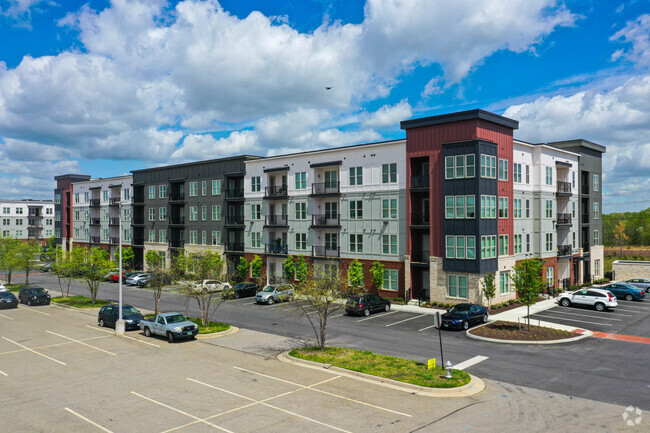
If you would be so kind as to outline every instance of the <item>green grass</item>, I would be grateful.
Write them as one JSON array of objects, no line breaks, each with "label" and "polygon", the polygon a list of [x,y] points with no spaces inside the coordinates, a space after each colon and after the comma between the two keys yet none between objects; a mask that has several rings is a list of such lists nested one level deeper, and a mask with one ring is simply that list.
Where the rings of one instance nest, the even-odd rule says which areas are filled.
[{"label": "green grass", "polygon": [[444,378],[446,371],[439,366],[432,370],[428,370],[425,364],[396,357],[377,354],[367,351],[361,351],[352,349],[333,347],[327,347],[322,351],[317,347],[310,347],[291,350],[290,355],[297,358],[331,365],[350,370],[425,387],[436,388],[455,388],[469,383],[471,379],[468,373],[458,370],[453,370],[451,379]]},{"label": "green grass", "polygon": [[[210,321],[207,326],[202,326],[201,319],[198,318],[186,317],[188,320],[193,322],[199,326],[199,334],[208,334],[222,332],[229,330],[231,326],[225,323],[220,322],[216,322]],[[146,318],[152,318],[156,316],[155,314],[148,314],[143,316]]]},{"label": "green grass", "polygon": [[82,296],[71,296],[69,297],[53,297],[50,301],[60,304],[78,308],[98,308],[104,305],[112,304],[112,302],[97,299],[95,303],[92,303],[92,299],[90,297]]},{"label": "green grass", "polygon": [[21,287],[25,285],[21,283],[22,284],[5,284],[5,287],[12,292],[16,293],[19,292]]},{"label": "green grass", "polygon": [[[609,257],[605,254],[604,265],[604,272],[608,272],[612,271],[612,263],[617,260],[636,261],[645,261],[650,260],[648,257],[636,256],[637,257],[631,256],[613,256]],[[624,252],[625,254],[625,249]]]}]

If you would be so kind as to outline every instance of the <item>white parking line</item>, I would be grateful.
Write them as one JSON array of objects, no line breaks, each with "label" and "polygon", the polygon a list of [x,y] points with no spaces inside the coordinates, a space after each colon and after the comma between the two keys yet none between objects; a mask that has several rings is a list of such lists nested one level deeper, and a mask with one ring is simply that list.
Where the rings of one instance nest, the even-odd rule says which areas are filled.
[{"label": "white parking line", "polygon": [[562,317],[550,316],[543,315],[539,313],[535,314],[535,316],[538,316],[543,318],[545,317],[550,319],[561,320],[572,321],[581,323],[585,323],[598,325],[605,326],[613,326],[612,324],[608,324],[597,322],[591,322],[582,320],[570,319]]},{"label": "white parking line", "polygon": [[426,330],[432,328],[436,327],[435,323],[434,325],[429,326],[418,330],[418,332]]},{"label": "white parking line", "polygon": [[50,316],[50,314],[35,310],[31,308],[21,307],[23,306],[18,306],[19,309],[29,311],[35,313],[41,314],[43,315]]},{"label": "white parking line", "polygon": [[464,370],[464,369],[469,367],[486,360],[490,358],[488,357],[479,355],[458,364],[454,365],[454,368],[458,370]]},{"label": "white parking line", "polygon": [[[65,342],[52,344],[34,347],[31,349],[37,350],[54,347],[72,344],[74,343],[71,341],[67,341]],[[17,350],[1,352],[0,351],[0,355],[10,354],[14,353],[18,353],[23,352],[28,350],[26,349],[19,349]],[[109,336],[103,336],[99,337],[94,337],[85,339],[82,341],[89,341],[99,339],[106,338]]]},{"label": "white parking line", "polygon": [[[132,337],[125,335],[121,337],[133,340],[141,343],[160,348],[162,346],[149,342],[145,341]],[[112,331],[107,330],[88,325],[84,325],[88,328],[107,333],[114,335],[116,334]]]},{"label": "white parking line", "polygon": [[357,322],[361,322],[364,321],[369,320],[380,317],[384,317],[387,315],[394,314],[398,312],[399,311],[392,311],[382,314],[378,314],[374,316],[367,317],[363,319],[357,320]]},{"label": "white parking line", "polygon": [[429,315],[427,314],[422,314],[417,316],[405,319],[400,321],[385,325],[387,327],[391,326],[405,322],[422,317]]},{"label": "white parking line", "polygon": [[8,376],[8,374],[0,370],[0,374],[5,375],[3,376]]},{"label": "white parking line", "polygon": [[83,416],[69,408],[65,407],[64,409],[69,412],[92,425],[105,432],[109,433],[113,433],[112,431],[107,429],[102,426]]},{"label": "white parking line", "polygon": [[58,363],[65,366],[67,364],[43,354],[40,353],[21,344],[2,336],[3,339],[12,343],[26,350],[36,354],[50,360]]},{"label": "white parking line", "polygon": [[189,417],[197,421],[208,425],[222,431],[229,433],[233,433],[233,432],[217,425],[204,420],[181,410],[157,401],[150,398],[142,395],[131,390],[131,394],[135,395],[141,398],[149,401],[153,403],[169,409]]},{"label": "white parking line", "polygon": [[616,308],[619,308],[623,310],[640,311],[647,311],[647,309],[645,306],[631,305],[624,304],[620,303],[619,302]]},{"label": "white parking line", "polygon": [[263,306],[260,308],[268,308],[281,306],[284,305],[280,302],[275,302],[272,304]]},{"label": "white parking line", "polygon": [[82,341],[78,340],[59,334],[55,333],[51,331],[47,330],[46,332],[59,337],[64,338],[71,341],[88,347],[108,354],[113,356],[117,356],[117,354],[108,351],[88,344]]},{"label": "white parking line", "polygon": [[618,321],[622,321],[623,319],[612,318],[606,317],[603,315],[607,313],[603,313],[597,316],[593,315],[583,314],[566,311],[552,311],[546,310],[547,313],[556,314],[562,314],[572,316],[577,316],[588,317],[594,319],[611,320]]},{"label": "white parking line", "polygon": [[340,314],[336,315],[330,317],[333,318],[344,316],[343,315],[345,314]]},{"label": "white parking line", "polygon": [[15,320],[13,318],[2,314],[0,314],[0,318],[1,317],[11,320]]}]

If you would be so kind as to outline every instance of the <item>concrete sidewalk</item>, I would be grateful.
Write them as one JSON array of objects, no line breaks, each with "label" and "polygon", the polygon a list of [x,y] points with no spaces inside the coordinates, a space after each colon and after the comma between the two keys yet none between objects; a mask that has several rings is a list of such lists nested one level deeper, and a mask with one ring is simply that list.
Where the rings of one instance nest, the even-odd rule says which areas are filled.
[{"label": "concrete sidewalk", "polygon": [[[528,312],[526,306],[521,306],[504,312],[495,314],[490,316],[491,321],[501,320],[504,321],[519,322],[523,323],[527,321],[526,317]],[[557,306],[557,298],[551,298],[538,302],[530,307],[530,315],[532,315],[549,309]],[[531,323],[540,324],[538,325],[562,330],[571,331],[583,328],[577,328],[574,326],[569,326],[550,322],[540,321],[536,319],[531,319]]]}]

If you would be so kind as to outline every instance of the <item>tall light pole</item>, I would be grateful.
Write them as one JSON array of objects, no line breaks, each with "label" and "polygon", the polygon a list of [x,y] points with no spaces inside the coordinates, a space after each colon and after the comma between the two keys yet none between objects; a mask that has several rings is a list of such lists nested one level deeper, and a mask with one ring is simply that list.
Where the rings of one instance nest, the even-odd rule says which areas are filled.
[{"label": "tall light pole", "polygon": [[115,334],[119,336],[125,334],[125,323],[123,319],[123,293],[122,289],[123,283],[123,279],[122,248],[122,225],[121,221],[122,215],[122,206],[123,202],[120,200],[118,209],[119,209],[118,225],[119,231],[119,273],[118,280],[119,284],[118,313],[118,319],[115,325]]}]

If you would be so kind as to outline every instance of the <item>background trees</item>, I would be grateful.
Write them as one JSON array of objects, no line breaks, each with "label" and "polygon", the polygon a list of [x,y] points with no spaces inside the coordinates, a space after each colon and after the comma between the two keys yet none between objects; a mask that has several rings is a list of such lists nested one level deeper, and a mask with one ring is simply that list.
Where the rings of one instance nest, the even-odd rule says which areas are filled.
[{"label": "background trees", "polygon": [[[650,245],[650,208],[637,212],[613,213],[606,215],[602,215],[603,219],[603,244],[607,246],[633,246]],[[616,229],[622,221],[624,225],[623,233],[628,237],[623,245],[616,242]]]},{"label": "background trees", "polygon": [[109,254],[106,250],[99,248],[94,248],[90,251],[82,248],[73,248],[71,252],[72,266],[79,270],[83,279],[85,280],[91,293],[92,303],[96,302],[98,292],[101,282],[103,282],[113,265],[109,258]]},{"label": "background trees", "polygon": [[0,267],[6,276],[7,284],[11,284],[13,272],[20,268],[19,250],[22,244],[23,243],[15,239],[5,238],[0,240]]},{"label": "background trees", "polygon": [[18,248],[17,252],[18,254],[20,266],[25,272],[25,285],[29,284],[29,277],[30,271],[34,269],[36,262],[40,260],[42,249],[41,245],[35,240],[31,240],[21,244]]},{"label": "background trees", "polygon": [[[122,252],[122,260],[123,268],[131,269],[133,265],[134,253],[133,249],[130,247],[125,247]],[[119,263],[119,255],[120,247],[118,246],[115,251],[113,260],[117,263]]]},{"label": "background trees", "polygon": [[153,292],[155,306],[154,310],[156,315],[159,313],[159,304],[162,293],[162,288],[163,286],[172,282],[173,276],[171,272],[165,269],[165,264],[160,254],[156,251],[149,249],[145,255],[145,260],[149,269],[149,273],[153,274],[153,278],[145,288],[149,289]]},{"label": "background trees", "polygon": [[188,256],[183,256],[187,262],[187,270],[186,277],[189,277],[190,282],[186,284],[180,289],[180,293],[186,297],[187,304],[192,300],[196,300],[200,312],[202,325],[207,326],[211,317],[224,300],[220,291],[203,284],[203,280],[220,279],[223,275],[223,261],[220,254],[207,251],[197,253],[193,253]]}]

